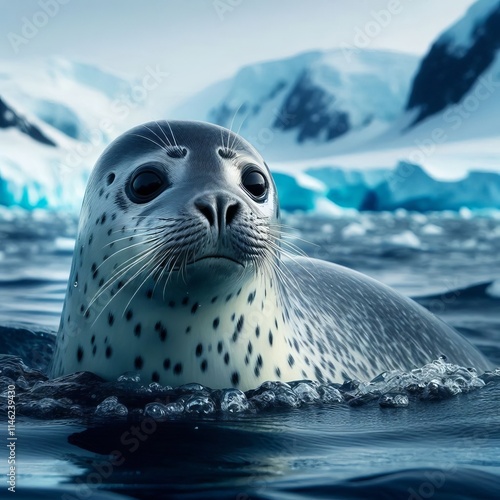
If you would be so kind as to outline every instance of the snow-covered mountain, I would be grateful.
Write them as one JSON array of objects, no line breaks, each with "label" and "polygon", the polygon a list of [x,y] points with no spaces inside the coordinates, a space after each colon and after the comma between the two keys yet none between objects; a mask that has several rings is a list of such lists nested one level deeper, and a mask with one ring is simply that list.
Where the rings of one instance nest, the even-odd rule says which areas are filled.
[{"label": "snow-covered mountain", "polygon": [[70,138],[85,142],[97,140],[95,130],[99,130],[104,145],[113,137],[98,124],[104,118],[113,118],[112,102],[129,93],[133,82],[88,64],[70,61],[57,57],[51,57],[46,59],[2,61],[0,73],[0,95],[7,99],[16,109],[20,109],[52,126]]},{"label": "snow-covered mountain", "polygon": [[243,68],[230,80],[214,84],[199,96],[184,103],[172,112],[174,117],[207,120],[239,131],[244,136],[263,146],[269,146],[278,151],[290,144],[320,144],[369,129],[377,131],[392,122],[403,110],[414,73],[417,69],[418,59],[413,55],[381,51],[359,51],[347,57],[341,49],[324,52],[308,52],[290,58],[250,65]]},{"label": "snow-covered mountain", "polygon": [[[466,15],[439,37],[423,60],[415,77],[407,105],[407,110],[416,110],[415,123],[458,103],[472,91],[481,77],[490,79],[492,66],[496,66],[496,74],[500,66],[499,62],[500,38],[500,0],[479,0],[468,11]],[[483,94],[485,100],[488,93],[498,89],[498,79],[489,82],[490,88],[485,88]]]}]

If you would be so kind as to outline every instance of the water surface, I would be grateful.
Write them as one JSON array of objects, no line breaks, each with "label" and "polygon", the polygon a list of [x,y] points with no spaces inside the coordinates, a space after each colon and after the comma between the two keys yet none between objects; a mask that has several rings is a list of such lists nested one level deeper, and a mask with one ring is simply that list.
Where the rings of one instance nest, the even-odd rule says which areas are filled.
[{"label": "water surface", "polygon": [[[497,377],[486,378],[483,388],[458,393],[410,394],[407,407],[383,408],[377,398],[353,400],[291,404],[271,404],[264,408],[241,412],[183,413],[155,421],[142,414],[148,394],[133,401],[123,397],[118,386],[105,386],[92,379],[74,381],[65,394],[74,399],[64,402],[57,419],[52,400],[53,388],[28,369],[25,381],[4,370],[3,376],[12,375],[17,386],[19,412],[17,418],[17,498],[158,498],[270,499],[351,498],[500,498],[500,384]],[[462,332],[496,364],[500,367],[500,300],[496,280],[500,281],[500,221],[492,217],[465,218],[452,214],[423,215],[402,213],[318,220],[296,215],[287,219],[289,237],[309,255],[337,262],[368,274],[413,297]],[[68,278],[76,220],[62,214],[1,212],[0,217],[0,352],[22,356],[28,368],[41,368],[51,350]],[[119,404],[124,403],[129,413],[121,415],[119,406],[102,405],[100,414],[95,409],[115,391]],[[6,469],[7,452],[0,452],[0,468]],[[2,391],[9,380],[0,377]]]}]

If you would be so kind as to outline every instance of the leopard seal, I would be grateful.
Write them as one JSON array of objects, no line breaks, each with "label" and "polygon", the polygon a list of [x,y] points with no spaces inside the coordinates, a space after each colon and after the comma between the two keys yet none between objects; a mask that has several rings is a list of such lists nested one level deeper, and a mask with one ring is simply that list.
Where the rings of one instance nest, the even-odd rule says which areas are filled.
[{"label": "leopard seal", "polygon": [[174,385],[196,382],[212,388],[236,387],[245,391],[267,380],[291,381],[304,378],[323,382],[338,382],[350,378],[368,380],[388,369],[407,369],[420,366],[444,354],[450,362],[486,370],[491,365],[465,338],[414,302],[373,279],[346,268],[319,260],[288,255],[281,231],[277,190],[267,165],[251,144],[231,131],[209,123],[182,121],[161,121],[139,125],[118,138],[107,147],[91,172],[82,207],[73,261],[50,375],[55,376],[86,370],[111,380],[126,372],[140,372],[142,380]]}]

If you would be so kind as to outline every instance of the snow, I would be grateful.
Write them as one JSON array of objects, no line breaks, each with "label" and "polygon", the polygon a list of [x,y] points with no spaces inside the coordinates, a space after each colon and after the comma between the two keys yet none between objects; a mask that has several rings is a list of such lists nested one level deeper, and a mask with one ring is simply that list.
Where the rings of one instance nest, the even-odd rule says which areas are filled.
[{"label": "snow", "polygon": [[457,22],[443,33],[438,39],[436,43],[441,44],[448,44],[448,49],[460,55],[462,49],[467,48],[474,42],[475,29],[481,24],[484,19],[488,17],[493,10],[500,7],[500,0],[479,0],[470,7],[465,15]]}]

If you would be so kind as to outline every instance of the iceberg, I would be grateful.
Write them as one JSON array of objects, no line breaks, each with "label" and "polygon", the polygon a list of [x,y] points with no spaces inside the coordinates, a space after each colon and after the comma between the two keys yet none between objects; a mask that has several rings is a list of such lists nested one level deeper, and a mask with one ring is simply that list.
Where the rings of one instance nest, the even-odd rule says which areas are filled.
[{"label": "iceberg", "polygon": [[278,192],[280,207],[283,211],[294,212],[298,211],[305,212],[313,212],[325,215],[336,215],[341,213],[342,209],[337,205],[327,198],[328,189],[326,185],[304,173],[291,174],[282,172],[274,172],[273,176]]}]

